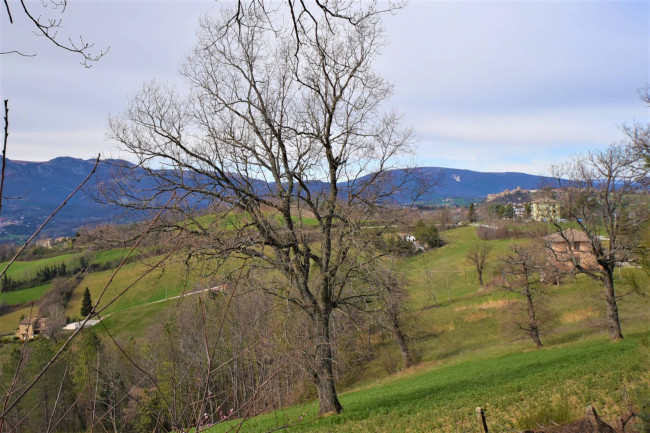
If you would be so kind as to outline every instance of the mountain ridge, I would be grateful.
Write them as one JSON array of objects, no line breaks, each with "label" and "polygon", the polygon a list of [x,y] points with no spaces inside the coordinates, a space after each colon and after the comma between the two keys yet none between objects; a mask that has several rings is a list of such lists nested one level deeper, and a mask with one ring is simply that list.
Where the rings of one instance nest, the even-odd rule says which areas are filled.
[{"label": "mountain ridge", "polygon": [[[32,233],[38,226],[78,185],[91,171],[95,160],[61,156],[48,161],[36,162],[7,159],[5,174],[5,185],[0,232],[0,242],[17,241]],[[465,169],[438,167],[418,167],[413,169],[421,179],[437,181],[434,189],[426,192],[417,199],[419,203],[432,204],[448,198],[455,198],[467,201],[480,201],[490,194],[513,188],[535,189],[551,178],[519,172],[482,172]],[[70,236],[79,226],[109,222],[116,218],[125,219],[125,210],[119,207],[99,204],[90,196],[99,184],[111,178],[114,163],[134,165],[126,161],[111,159],[101,161],[97,169],[95,180],[87,185],[84,192],[77,193],[50,223],[44,233],[48,236]],[[393,197],[393,201],[399,204],[411,203],[407,193]],[[397,180],[405,174],[405,169],[394,169]]]}]

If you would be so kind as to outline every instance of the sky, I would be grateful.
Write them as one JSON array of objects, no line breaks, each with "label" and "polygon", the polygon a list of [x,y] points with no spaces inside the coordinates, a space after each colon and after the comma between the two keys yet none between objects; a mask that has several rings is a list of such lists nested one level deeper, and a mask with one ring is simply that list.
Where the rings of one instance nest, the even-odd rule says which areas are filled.
[{"label": "sky", "polygon": [[[413,128],[418,139],[415,162],[421,166],[439,166],[485,171],[516,171],[538,174],[548,173],[549,166],[573,154],[604,147],[623,138],[619,128],[634,121],[650,123],[650,110],[638,99],[637,90],[650,82],[650,1],[526,1],[438,1],[412,0],[403,10],[383,18],[389,44],[374,67],[394,84],[394,94],[386,106],[403,114],[403,125]],[[179,82],[178,66],[194,45],[196,24],[203,14],[221,7],[216,1],[152,1],[70,0],[63,17],[61,36],[76,38],[80,35],[100,48],[111,47],[107,55],[88,69],[80,65],[78,56],[55,48],[42,38],[35,36],[13,2],[15,24],[10,25],[5,12],[0,18],[0,51],[19,50],[37,56],[0,55],[1,98],[10,100],[10,134],[7,157],[15,160],[44,161],[61,155],[89,159],[101,152],[105,157],[126,157],[106,137],[107,118],[123,112],[131,95],[151,79],[172,83]]]}]

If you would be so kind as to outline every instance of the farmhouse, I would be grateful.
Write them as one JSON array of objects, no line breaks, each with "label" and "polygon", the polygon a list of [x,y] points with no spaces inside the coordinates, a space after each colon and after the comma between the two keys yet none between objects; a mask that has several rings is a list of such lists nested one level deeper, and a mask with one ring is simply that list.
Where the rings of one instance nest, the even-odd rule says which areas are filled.
[{"label": "farmhouse", "polygon": [[31,339],[37,336],[43,332],[47,330],[47,326],[48,318],[40,318],[37,316],[31,316],[23,319],[20,323],[18,328],[16,329],[15,336],[24,341]]},{"label": "farmhouse", "polygon": [[588,269],[598,269],[598,264],[592,251],[591,242],[588,236],[580,231],[572,228],[566,230],[561,233],[555,233],[547,236],[543,239],[549,250],[549,260],[557,262],[553,264],[558,267],[560,271],[570,271],[576,264]]}]

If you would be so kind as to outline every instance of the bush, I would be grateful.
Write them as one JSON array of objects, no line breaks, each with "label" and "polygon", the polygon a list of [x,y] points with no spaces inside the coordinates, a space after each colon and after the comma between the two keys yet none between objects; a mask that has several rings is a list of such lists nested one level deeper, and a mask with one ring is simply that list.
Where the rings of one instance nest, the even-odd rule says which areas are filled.
[{"label": "bush", "polygon": [[562,396],[554,401],[545,401],[539,406],[532,407],[518,416],[515,422],[515,426],[520,430],[532,430],[553,424],[557,424],[561,425],[569,422],[576,418],[576,415],[567,401],[566,397]]},{"label": "bush", "polygon": [[386,243],[385,250],[395,255],[404,257],[413,255],[419,252],[414,243],[400,236],[392,236],[388,238]]},{"label": "bush", "polygon": [[443,245],[443,241],[439,236],[438,229],[433,225],[425,225],[423,221],[419,220],[416,225],[413,233],[418,243],[428,248],[435,248],[439,247]]},{"label": "bush", "polygon": [[57,305],[65,309],[71,297],[74,290],[82,278],[80,275],[79,277],[65,279],[65,278],[58,277],[53,280],[51,288],[40,298],[40,309],[45,310],[53,305]]}]

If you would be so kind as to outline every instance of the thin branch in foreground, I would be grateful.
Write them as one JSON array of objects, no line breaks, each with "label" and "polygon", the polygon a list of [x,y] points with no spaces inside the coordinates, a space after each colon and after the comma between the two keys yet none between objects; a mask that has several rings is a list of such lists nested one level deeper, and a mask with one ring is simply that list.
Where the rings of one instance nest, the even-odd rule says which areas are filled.
[{"label": "thin branch in foreground", "polygon": [[17,54],[24,57],[34,57],[37,55],[35,54],[26,54],[21,52],[17,50],[10,50],[12,51],[8,51],[0,52],[0,55],[13,54]]},{"label": "thin branch in foreground", "polygon": [[4,182],[5,178],[6,158],[6,151],[9,133],[9,119],[8,115],[9,111],[8,104],[8,99],[4,99],[4,124],[5,122],[4,131],[4,140],[2,154],[2,163],[0,179],[0,216],[1,216]]}]

